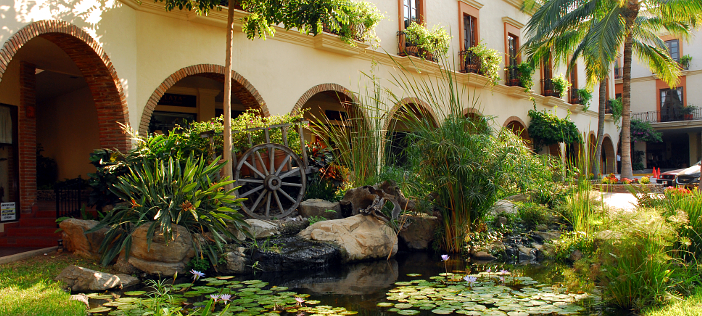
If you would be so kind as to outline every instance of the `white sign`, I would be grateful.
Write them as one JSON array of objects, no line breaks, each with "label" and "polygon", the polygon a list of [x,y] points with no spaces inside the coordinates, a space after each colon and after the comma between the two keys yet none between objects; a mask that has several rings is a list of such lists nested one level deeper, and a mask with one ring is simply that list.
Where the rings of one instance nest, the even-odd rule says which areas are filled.
[{"label": "white sign", "polygon": [[7,221],[16,220],[16,211],[15,202],[11,202],[7,203],[1,203],[0,206],[0,221]]}]

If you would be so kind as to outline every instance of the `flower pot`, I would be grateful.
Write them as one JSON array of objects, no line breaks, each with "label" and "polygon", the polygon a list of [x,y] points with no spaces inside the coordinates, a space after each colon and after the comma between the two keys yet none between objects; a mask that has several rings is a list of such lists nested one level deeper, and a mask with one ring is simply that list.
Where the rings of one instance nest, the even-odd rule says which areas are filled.
[{"label": "flower pot", "polygon": [[[253,163],[249,159],[249,163],[253,165],[260,173],[265,174],[270,165],[269,155],[267,152],[261,151],[261,160],[264,165],[262,166],[260,161],[256,158]],[[277,169],[287,156],[285,152],[278,150],[274,152],[274,165]],[[239,174],[240,177],[250,177],[256,175],[247,165],[243,165]],[[286,164],[281,171],[284,172],[290,170],[289,166]],[[237,159],[238,161],[241,157],[240,155]]]},{"label": "flower pot", "polygon": [[508,84],[511,86],[520,86],[520,80],[518,79],[509,79]]},{"label": "flower pot", "polygon": [[693,118],[693,114],[684,114],[684,120],[692,120]]}]

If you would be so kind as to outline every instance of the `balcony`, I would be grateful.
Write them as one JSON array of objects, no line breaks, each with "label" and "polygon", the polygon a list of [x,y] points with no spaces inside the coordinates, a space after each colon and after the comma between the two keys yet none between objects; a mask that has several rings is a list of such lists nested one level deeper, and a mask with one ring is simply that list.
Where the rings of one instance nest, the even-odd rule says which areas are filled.
[{"label": "balcony", "polygon": [[584,101],[576,89],[573,89],[570,94],[569,101],[570,104],[579,105],[583,105],[583,101]]},{"label": "balcony", "polygon": [[542,95],[545,96],[551,96],[559,98],[561,97],[561,94],[555,91],[554,89],[554,85],[551,79],[547,79],[543,79],[540,81],[542,86]]},{"label": "balcony", "polygon": [[[352,33],[352,36],[350,36],[352,39],[358,42],[364,43],[366,41],[365,40],[362,35],[365,31],[365,26],[363,25],[357,25],[349,27]],[[335,30],[327,24],[323,24],[323,32],[330,33],[328,34],[340,35],[340,31],[339,30]]]},{"label": "balcony", "polygon": [[505,71],[505,84],[508,86],[520,86],[525,88],[521,83],[519,78],[521,74],[520,73],[519,69],[515,66],[508,66],[508,67]]},{"label": "balcony", "polygon": [[623,77],[623,69],[620,67],[615,67],[614,70],[614,78],[617,79],[622,79]]},{"label": "balcony", "polygon": [[633,120],[635,119],[647,122],[655,123],[664,122],[687,121],[702,120],[702,108],[696,108],[688,110],[683,110],[680,108],[672,108],[672,109],[661,111],[652,111],[636,113],[633,113],[631,119]]},{"label": "balcony", "polygon": [[459,59],[461,62],[461,67],[460,71],[463,73],[471,73],[482,74],[481,67],[481,61],[479,57],[475,55],[474,51],[468,50],[464,50],[459,53]]},{"label": "balcony", "polygon": [[418,46],[410,41],[406,40],[406,35],[404,31],[398,31],[397,35],[398,37],[398,56],[413,56],[425,59],[429,61],[436,62],[436,60],[432,54],[432,53]]}]

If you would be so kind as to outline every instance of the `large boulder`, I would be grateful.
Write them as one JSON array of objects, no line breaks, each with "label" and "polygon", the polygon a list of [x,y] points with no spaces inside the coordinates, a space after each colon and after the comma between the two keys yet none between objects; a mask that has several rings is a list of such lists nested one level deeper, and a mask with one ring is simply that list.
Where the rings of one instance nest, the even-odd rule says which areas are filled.
[{"label": "large boulder", "polygon": [[244,273],[248,271],[248,261],[245,252],[247,248],[241,247],[231,247],[225,252],[223,256],[226,262],[226,264],[221,269],[223,273]]},{"label": "large boulder", "polygon": [[331,293],[335,295],[364,295],[377,293],[391,287],[397,281],[399,274],[398,262],[394,260],[387,261],[383,260],[381,261],[371,261],[358,263],[341,267],[341,276],[333,276],[322,279],[312,280],[308,280],[311,282],[300,282],[297,284],[286,284],[286,286],[293,286],[299,288],[304,288],[314,293],[325,295]]},{"label": "large boulder", "polygon": [[385,258],[396,255],[398,248],[398,240],[394,230],[383,221],[373,216],[361,214],[342,219],[322,221],[310,226],[298,234],[298,236],[308,240],[328,242],[338,245],[342,252],[342,260],[346,262],[380,258]]},{"label": "large boulder", "polygon": [[337,219],[341,217],[341,211],[339,202],[332,202],[320,199],[309,199],[302,202],[299,207],[299,211],[300,215],[304,217],[319,216],[329,219]]},{"label": "large boulder", "polygon": [[434,238],[434,234],[440,223],[437,217],[424,214],[417,214],[415,215],[411,215],[403,216],[403,218],[410,222],[409,226],[400,232],[399,237],[410,250],[428,250]]},{"label": "large boulder", "polygon": [[[347,190],[343,198],[339,203],[342,217],[347,217],[370,211],[375,206],[377,206],[379,200],[392,202],[394,205],[392,219],[396,219],[397,215],[403,210],[410,211],[415,208],[415,203],[404,196],[396,184],[390,180],[385,182],[371,186],[364,186]],[[385,205],[379,205],[381,208]]]},{"label": "large boulder", "polygon": [[259,239],[271,237],[279,234],[279,228],[278,224],[272,221],[263,220],[255,219],[246,219],[245,221],[250,225],[249,231],[255,239]]},{"label": "large boulder", "polygon": [[508,200],[498,200],[494,205],[490,212],[490,215],[495,216],[502,215],[500,214],[514,215],[518,214],[518,209],[516,205],[512,202]]},{"label": "large boulder", "polygon": [[92,259],[96,259],[100,257],[99,251],[98,251],[108,229],[104,228],[86,235],[85,232],[91,229],[98,224],[99,221],[70,218],[61,222],[59,226],[62,230],[62,237],[64,246],[66,250],[79,256]]},{"label": "large boulder", "polygon": [[150,274],[158,274],[166,276],[171,276],[177,272],[181,273],[185,272],[185,267],[191,258],[195,256],[195,252],[192,242],[192,237],[186,228],[179,225],[172,225],[172,239],[167,242],[159,229],[155,230],[150,246],[147,243],[147,232],[150,224],[146,223],[135,230],[132,235],[132,244],[128,262],[138,269]]},{"label": "large boulder", "polygon": [[268,240],[264,243],[258,243],[259,246],[252,249],[251,262],[258,262],[255,268],[266,272],[316,269],[321,269],[340,262],[342,257],[340,248],[332,243],[316,241],[302,238],[298,236],[291,236],[272,239]]},{"label": "large boulder", "polygon": [[54,280],[63,282],[74,292],[101,291],[121,287],[121,279],[116,275],[93,270],[73,265],[70,265],[63,270]]}]

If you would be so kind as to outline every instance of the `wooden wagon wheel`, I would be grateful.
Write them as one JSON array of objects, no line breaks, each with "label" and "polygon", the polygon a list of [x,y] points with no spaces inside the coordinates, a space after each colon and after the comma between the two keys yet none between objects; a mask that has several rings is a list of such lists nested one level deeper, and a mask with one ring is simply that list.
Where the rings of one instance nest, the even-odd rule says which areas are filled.
[{"label": "wooden wagon wheel", "polygon": [[234,172],[235,186],[242,186],[235,191],[238,198],[247,198],[242,204],[242,209],[251,217],[261,219],[282,218],[287,216],[296,209],[304,197],[306,186],[306,171],[300,159],[290,148],[277,144],[267,143],[252,147],[239,159]]}]

